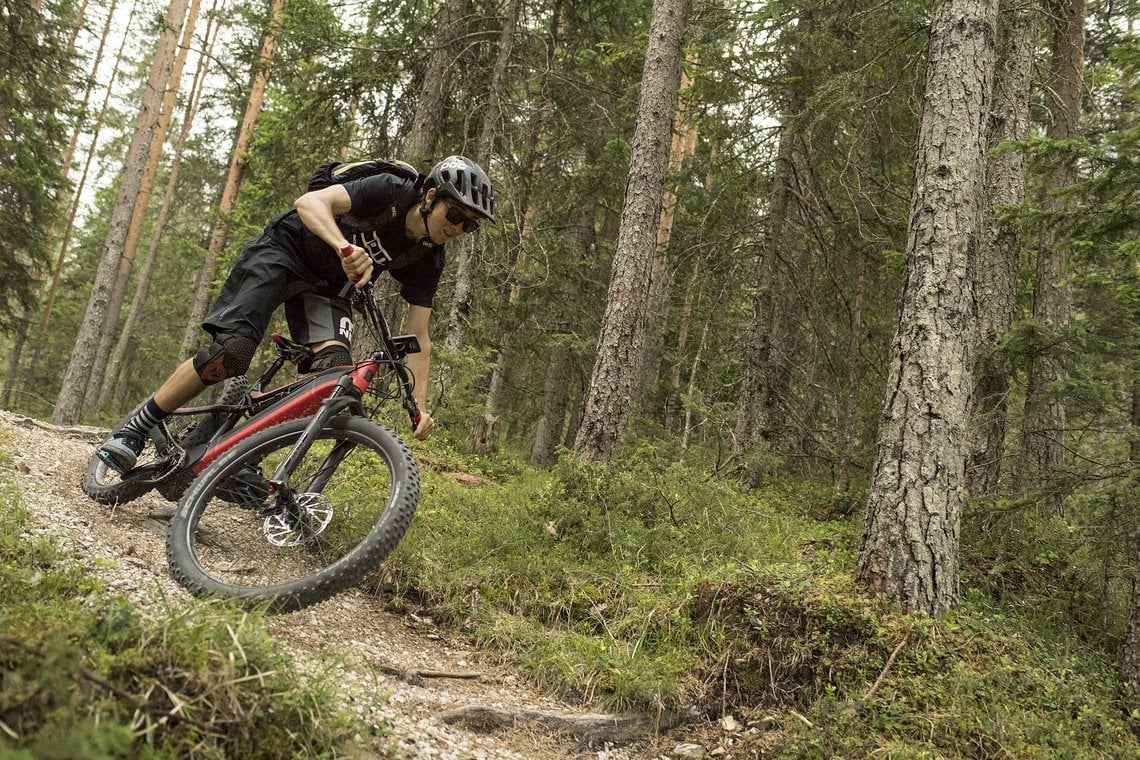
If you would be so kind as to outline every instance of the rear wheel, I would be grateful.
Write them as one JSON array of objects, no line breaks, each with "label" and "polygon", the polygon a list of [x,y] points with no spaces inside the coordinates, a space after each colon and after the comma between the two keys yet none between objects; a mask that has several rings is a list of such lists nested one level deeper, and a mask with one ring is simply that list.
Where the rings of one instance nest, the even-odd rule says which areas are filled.
[{"label": "rear wheel", "polygon": [[303,432],[310,420],[292,420],[257,434],[233,448],[194,480],[172,517],[167,540],[168,561],[175,578],[195,594],[213,594],[242,600],[253,606],[266,603],[276,611],[294,610],[322,601],[356,583],[387,556],[406,532],[418,502],[419,481],[416,463],[408,447],[390,430],[360,416],[333,417],[289,477],[290,496],[269,495],[268,481]]},{"label": "rear wheel", "polygon": [[[81,487],[85,494],[98,503],[109,505],[123,504],[138,498],[151,490],[152,484],[123,480],[118,472],[109,467],[98,455],[93,453],[88,461],[85,473],[81,480]],[[144,402],[134,409],[117,425],[111,431],[112,435],[120,430],[124,422],[134,416],[143,406]],[[153,451],[152,445],[148,442],[147,447]]]},{"label": "rear wheel", "polygon": [[[204,443],[210,439],[226,415],[220,412],[207,415],[171,416],[165,423],[168,436],[151,435],[139,459],[139,466],[169,455],[176,450],[174,444],[184,449]],[[81,484],[82,490],[96,502],[109,505],[123,504],[138,498],[156,487],[152,480],[146,482],[132,481],[128,472],[125,479],[115,470],[107,466],[99,456],[91,454]],[[202,404],[238,404],[245,395],[248,383],[245,375],[240,375],[226,380],[215,400],[204,400]],[[170,501],[177,501],[188,485],[193,475],[188,471],[174,473],[157,484],[157,490]],[[125,422],[136,414],[146,402],[144,401],[123,418],[112,430],[112,434],[117,433]]]}]

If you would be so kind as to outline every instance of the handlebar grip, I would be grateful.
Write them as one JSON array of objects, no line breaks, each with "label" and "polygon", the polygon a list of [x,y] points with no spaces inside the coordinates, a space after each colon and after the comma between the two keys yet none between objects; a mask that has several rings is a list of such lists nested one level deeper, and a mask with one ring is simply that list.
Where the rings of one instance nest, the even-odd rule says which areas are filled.
[{"label": "handlebar grip", "polygon": [[[338,250],[338,254],[342,259],[346,258],[353,253],[356,247],[351,243],[349,243]],[[361,279],[358,277],[354,279],[350,278],[349,283],[350,288],[346,288],[341,294],[342,298],[349,292],[351,292],[351,287],[355,287],[355,284]]]}]

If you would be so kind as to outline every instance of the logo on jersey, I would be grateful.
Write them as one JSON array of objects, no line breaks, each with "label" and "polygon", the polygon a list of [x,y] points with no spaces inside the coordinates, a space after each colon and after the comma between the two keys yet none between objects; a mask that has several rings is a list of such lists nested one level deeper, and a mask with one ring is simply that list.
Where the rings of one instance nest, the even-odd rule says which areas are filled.
[{"label": "logo on jersey", "polygon": [[378,232],[374,231],[370,233],[357,233],[353,235],[353,242],[357,245],[365,250],[373,260],[382,263],[390,263],[393,257],[389,254],[383,246],[380,241]]}]

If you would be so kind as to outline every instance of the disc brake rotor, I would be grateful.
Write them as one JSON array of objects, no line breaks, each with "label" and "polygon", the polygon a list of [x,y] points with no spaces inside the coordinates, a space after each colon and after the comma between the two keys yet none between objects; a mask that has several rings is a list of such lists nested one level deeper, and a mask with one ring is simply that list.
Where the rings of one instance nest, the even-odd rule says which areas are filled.
[{"label": "disc brake rotor", "polygon": [[332,519],[334,511],[330,500],[321,493],[296,493],[295,498],[298,514],[295,518],[283,513],[274,514],[265,518],[263,530],[268,541],[277,547],[289,547],[303,545],[316,539],[327,527]]}]

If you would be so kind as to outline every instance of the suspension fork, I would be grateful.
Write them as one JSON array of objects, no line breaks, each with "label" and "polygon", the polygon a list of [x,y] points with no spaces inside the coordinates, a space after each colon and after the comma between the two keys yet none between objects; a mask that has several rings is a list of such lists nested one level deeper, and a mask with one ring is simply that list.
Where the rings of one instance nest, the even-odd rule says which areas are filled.
[{"label": "suspension fork", "polygon": [[[293,503],[294,490],[288,484],[289,477],[310,449],[329,420],[346,407],[359,405],[358,399],[349,392],[353,387],[353,374],[349,372],[342,376],[328,397],[324,399],[286,458],[279,466],[268,482],[268,489],[287,507]],[[348,455],[354,445],[346,441],[340,441],[334,448],[309,486],[314,491],[313,485],[325,486],[333,469]]]},{"label": "suspension fork", "polygon": [[397,360],[395,346],[387,322],[379,312],[379,308],[374,299],[372,282],[365,286],[362,300],[363,308],[369,320],[378,332],[383,346],[386,357],[395,371],[404,394],[402,405],[409,417],[412,429],[415,430],[419,425],[421,417],[421,411],[413,393],[413,388],[408,369],[402,360]]}]

